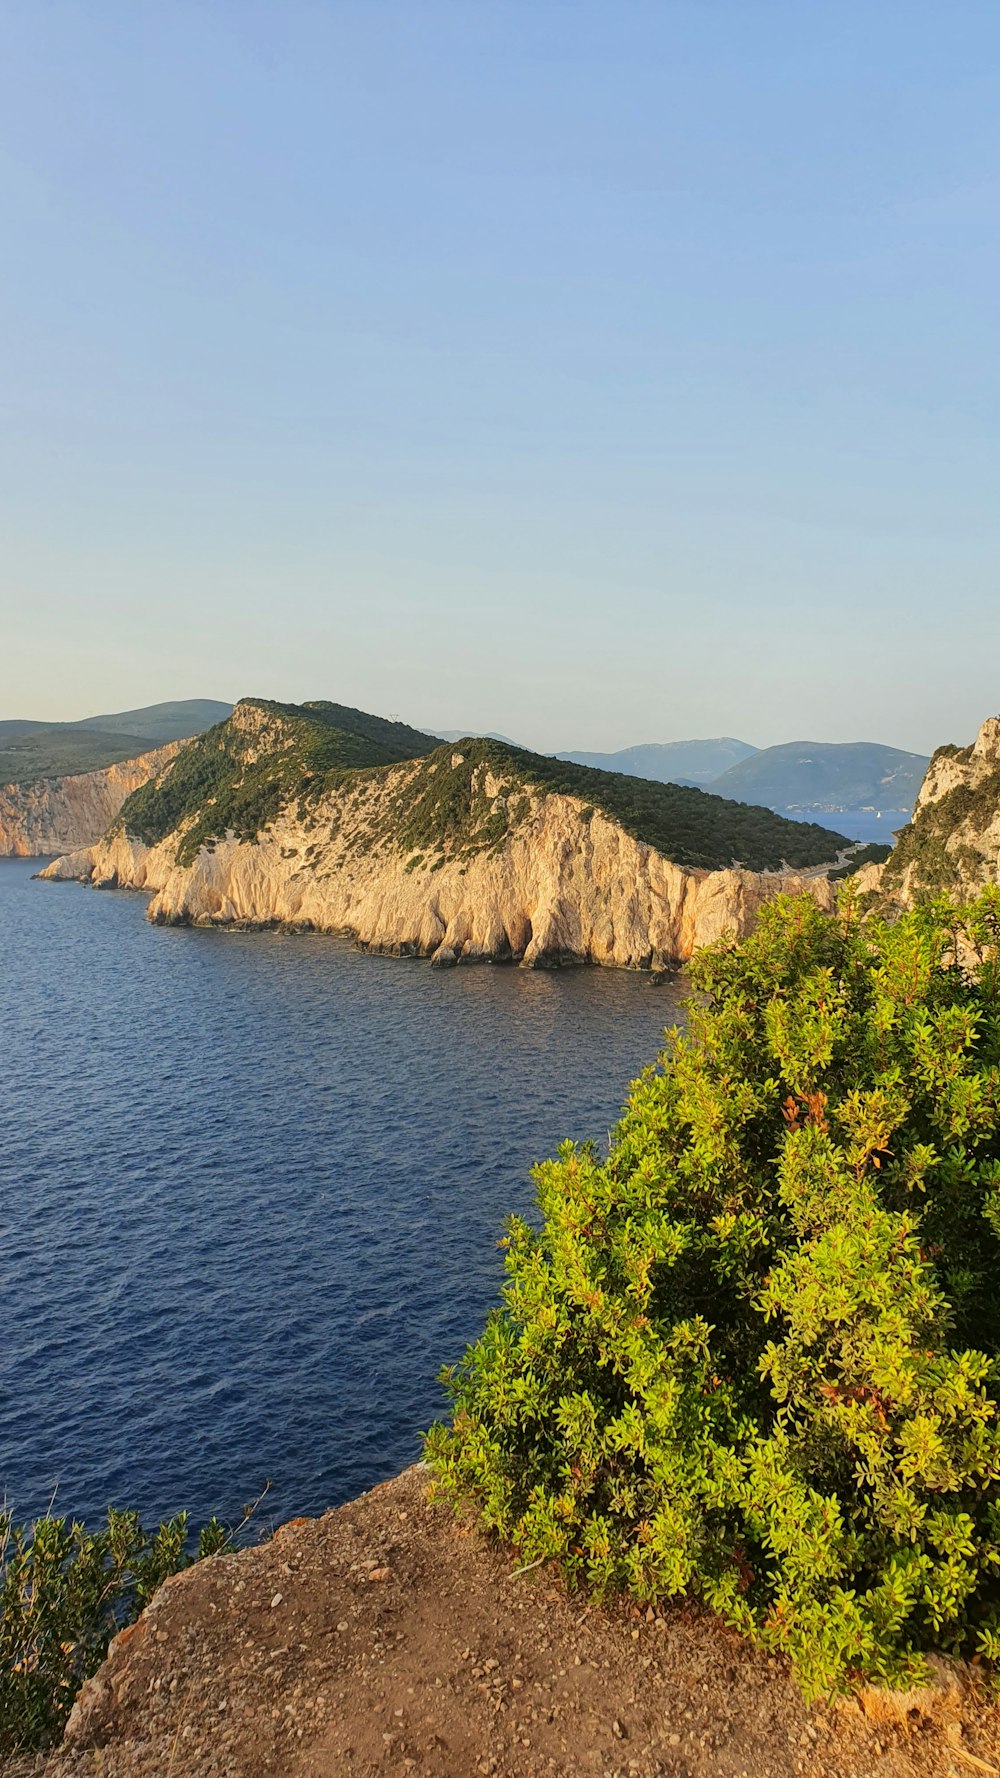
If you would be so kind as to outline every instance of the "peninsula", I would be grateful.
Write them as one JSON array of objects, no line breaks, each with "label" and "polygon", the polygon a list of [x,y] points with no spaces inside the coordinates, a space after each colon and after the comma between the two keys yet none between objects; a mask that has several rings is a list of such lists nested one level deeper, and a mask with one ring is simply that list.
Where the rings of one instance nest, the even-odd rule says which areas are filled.
[{"label": "peninsula", "polygon": [[840,834],[690,788],[641,780],[539,756],[498,740],[478,739],[435,746],[433,738],[406,725],[328,702],[296,706],[248,697],[127,800],[102,841],[55,860],[41,875],[146,891],[153,922],[288,928],[346,934],[371,950],[427,957],[439,964],[478,959],[514,959],[528,966],[577,961],[653,970],[682,959],[726,930],[748,931],[760,906],[780,890],[807,890],[828,907],[834,895],[826,873],[849,843]]}]

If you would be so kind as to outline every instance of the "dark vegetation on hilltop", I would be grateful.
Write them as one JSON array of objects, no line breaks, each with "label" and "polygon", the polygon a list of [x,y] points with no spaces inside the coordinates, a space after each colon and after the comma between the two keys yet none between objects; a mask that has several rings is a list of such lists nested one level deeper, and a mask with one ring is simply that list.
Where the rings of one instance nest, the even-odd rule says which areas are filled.
[{"label": "dark vegetation on hilltop", "polygon": [[150,751],[162,743],[150,738],[57,726],[43,727],[2,724],[0,728],[0,784],[23,784],[99,770]]},{"label": "dark vegetation on hilltop", "polygon": [[[140,788],[123,806],[121,818],[127,832],[150,846],[167,838],[182,822],[191,821],[178,846],[178,862],[190,863],[199,848],[231,833],[243,840],[252,840],[294,799],[307,805],[348,781],[363,790],[364,775],[407,760],[419,761],[413,775],[380,818],[370,837],[423,862],[425,856],[466,855],[500,845],[527,817],[527,789],[564,793],[606,814],[633,836],[681,864],[712,869],[739,863],[751,869],[812,866],[831,861],[846,839],[814,825],[787,821],[766,809],[727,802],[698,790],[607,773],[531,753],[495,740],[470,740],[454,746],[433,747],[432,738],[404,725],[327,702],[294,707],[265,700],[245,700],[232,719],[208,731],[180,755],[159,781]],[[258,711],[268,725],[266,735],[247,725],[239,711]],[[483,767],[504,785],[500,798],[486,796]]]},{"label": "dark vegetation on hilltop", "polygon": [[[254,840],[291,799],[312,798],[342,779],[345,772],[371,766],[398,763],[432,747],[432,739],[406,726],[327,702],[296,707],[262,699],[244,699],[233,718],[207,731],[179,755],[160,779],[143,786],[124,802],[120,817],[126,832],[151,846],[168,837],[181,822],[194,818],[177,847],[178,863],[191,863],[200,847],[233,832],[241,840]],[[245,726],[240,712],[258,712],[266,721],[265,733]]]},{"label": "dark vegetation on hilltop", "polygon": [[556,1559],[581,1586],[628,1590],[643,1603],[693,1593],[766,1648],[789,1656],[809,1697],[869,1679],[906,1683],[920,1675],[920,1651],[938,1648],[1000,1660],[1000,984],[1000,889],[962,910],[937,902],[889,923],[863,918],[849,890],[836,917],[824,916],[807,896],[768,904],[752,937],[703,950],[689,966],[697,996],[659,1063],[636,1082],[605,1161],[591,1145],[568,1144],[535,1171],[542,1226],[511,1220],[504,1299],[480,1339],[445,1376],[454,1404],[453,1424],[432,1429],[427,1449],[443,1486],[532,1563]]},{"label": "dark vegetation on hilltop", "polygon": [[[732,803],[697,789],[612,773],[533,753],[494,740],[476,739],[459,744],[463,765],[452,769],[453,748],[431,755],[399,798],[392,822],[402,850],[423,851],[445,842],[454,850],[471,851],[502,843],[527,815],[526,789],[572,796],[617,822],[626,832],[680,865],[717,870],[738,863],[755,870],[811,866],[831,861],[848,840],[821,827],[785,820],[766,809]],[[500,806],[481,789],[482,766],[503,785]]]},{"label": "dark vegetation on hilltop", "polygon": [[227,718],[234,706],[214,699],[188,699],[167,701],[127,711],[81,719],[72,726],[83,729],[92,728],[106,732],[148,736],[160,743],[171,740],[188,738]]}]

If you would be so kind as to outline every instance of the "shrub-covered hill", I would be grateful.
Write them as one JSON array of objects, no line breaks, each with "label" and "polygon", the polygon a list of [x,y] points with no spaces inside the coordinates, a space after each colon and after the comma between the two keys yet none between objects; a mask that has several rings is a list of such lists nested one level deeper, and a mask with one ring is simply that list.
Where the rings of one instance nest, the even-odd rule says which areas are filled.
[{"label": "shrub-covered hill", "polygon": [[415,856],[477,851],[500,845],[527,817],[530,791],[558,793],[580,799],[590,811],[600,810],[628,833],[678,864],[715,870],[737,863],[753,871],[830,863],[847,840],[825,828],[786,820],[763,808],[729,802],[698,790],[605,772],[534,754],[493,739],[473,739],[434,749],[433,738],[402,724],[328,702],[295,706],[248,698],[223,722],[190,745],[159,780],[137,791],[122,807],[124,832],[150,846],[163,841],[183,825],[176,852],[179,863],[190,863],[201,846],[232,832],[237,838],[254,840],[288,804],[310,804],[349,781],[356,789],[363,774],[379,777],[402,761],[414,761],[414,771],[398,785],[369,838]]},{"label": "shrub-covered hill", "polygon": [[788,1655],[810,1697],[869,1678],[903,1684],[919,1676],[921,1651],[939,1649],[1000,1659],[1000,888],[968,908],[922,907],[892,923],[861,919],[853,893],[830,918],[806,898],[779,898],[764,909],[752,937],[703,949],[693,962],[688,1026],[635,1085],[606,1157],[572,1142],[536,1171],[541,1226],[514,1218],[508,1236],[508,1286],[482,1337],[445,1376],[454,1398],[453,1424],[432,1429],[428,1448],[444,1488],[476,1505],[486,1526],[516,1546],[525,1565],[556,1559],[581,1586],[628,1590],[643,1603],[693,1593],[766,1648]]},{"label": "shrub-covered hill", "polygon": [[650,846],[675,863],[692,868],[721,869],[736,863],[756,871],[779,869],[783,863],[801,869],[831,862],[839,849],[851,843],[842,836],[819,826],[787,820],[764,808],[732,802],[691,787],[637,778],[543,756],[489,738],[460,742],[465,767],[461,774],[436,772],[436,754],[415,775],[398,810],[401,835],[409,849],[424,850],[440,836],[458,836],[473,817],[477,769],[485,764],[507,790],[506,807],[496,819],[498,840],[516,823],[518,787],[573,797],[615,821],[632,837]]},{"label": "shrub-covered hill", "polygon": [[250,697],[240,701],[229,718],[205,732],[184,751],[163,776],[138,790],[123,806],[120,819],[128,835],[155,846],[187,822],[177,853],[179,863],[189,863],[201,846],[230,832],[243,839],[254,839],[290,800],[316,796],[349,771],[394,764],[432,751],[433,739],[406,725],[323,700],[299,706]]},{"label": "shrub-covered hill", "polygon": [[93,772],[152,751],[161,743],[151,738],[61,725],[0,724],[0,785],[30,784]]}]

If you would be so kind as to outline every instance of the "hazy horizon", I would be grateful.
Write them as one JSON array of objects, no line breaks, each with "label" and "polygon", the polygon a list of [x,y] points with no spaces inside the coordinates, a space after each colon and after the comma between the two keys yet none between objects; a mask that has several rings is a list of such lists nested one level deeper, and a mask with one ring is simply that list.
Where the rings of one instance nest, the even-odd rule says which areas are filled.
[{"label": "hazy horizon", "polygon": [[639,0],[627,9],[592,3],[335,7],[213,0],[139,9],[123,0],[11,1],[1,26],[0,209],[8,260],[0,298],[4,367],[0,716],[60,720],[188,696],[326,697],[411,721],[503,731],[540,750],[614,751],[644,742],[733,735],[753,742],[872,740],[920,753],[971,737],[1000,702],[993,683],[1000,644],[998,454],[1000,11],[988,3],[852,0],[837,8]]},{"label": "hazy horizon", "polygon": [[[872,744],[896,747],[899,743],[862,734],[845,734],[822,740],[816,735],[786,736],[778,741],[758,743],[747,736],[721,732],[713,735],[698,734],[646,736],[612,747],[588,743],[586,747],[570,742],[558,747],[559,752],[589,752],[607,754],[658,745],[697,744],[728,739],[746,743],[758,750],[777,745],[821,745],[834,744]],[[491,733],[529,749],[534,744],[522,736],[509,735],[499,730],[485,730],[481,721],[465,724],[445,722],[433,723],[396,710],[373,709],[371,713],[402,721],[423,732],[445,738]],[[35,716],[27,719],[71,723],[93,718],[99,711],[89,710],[66,716]],[[211,696],[219,702],[237,703],[239,699],[218,698],[217,694],[199,693],[190,698],[150,700],[154,702],[184,702]],[[278,701],[302,704],[324,698],[329,694],[312,691],[299,698]],[[143,709],[145,705],[122,704],[119,709],[105,711],[109,715],[117,715],[130,709]],[[240,697],[271,697],[271,692],[241,692]],[[11,719],[0,709],[0,721],[24,719],[24,713]],[[962,744],[969,744],[975,737],[975,729],[960,740]],[[900,750],[928,755],[933,749],[904,749]],[[350,704],[350,699],[336,698],[329,701]]]}]

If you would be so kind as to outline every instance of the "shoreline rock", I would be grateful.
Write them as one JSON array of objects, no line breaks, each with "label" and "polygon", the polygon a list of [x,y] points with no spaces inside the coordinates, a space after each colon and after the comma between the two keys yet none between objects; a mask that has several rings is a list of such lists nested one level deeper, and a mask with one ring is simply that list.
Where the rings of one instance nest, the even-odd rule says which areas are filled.
[{"label": "shoreline rock", "polygon": [[[318,932],[351,937],[366,951],[423,957],[440,966],[479,960],[512,961],[531,967],[583,962],[662,973],[729,929],[742,936],[751,929],[761,906],[779,892],[810,893],[826,910],[835,906],[835,889],[823,873],[693,869],[674,864],[609,818],[565,794],[535,791],[524,823],[500,845],[469,854],[406,857],[393,843],[387,816],[413,768],[407,764],[384,771],[376,793],[346,784],[303,811],[290,804],[254,842],[230,837],[202,847],[189,865],[175,862],[183,828],[152,847],[126,835],[120,825],[102,841],[59,858],[39,873],[43,878],[146,891],[150,897],[148,916],[153,923]],[[496,789],[487,778],[483,788],[487,798]]]}]

